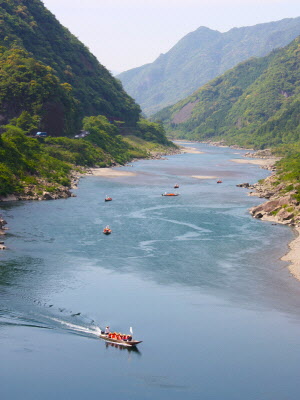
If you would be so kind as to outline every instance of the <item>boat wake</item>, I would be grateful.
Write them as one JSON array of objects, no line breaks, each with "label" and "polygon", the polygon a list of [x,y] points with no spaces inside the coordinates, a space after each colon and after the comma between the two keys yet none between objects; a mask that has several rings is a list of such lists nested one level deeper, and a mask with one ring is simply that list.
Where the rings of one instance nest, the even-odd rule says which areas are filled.
[{"label": "boat wake", "polygon": [[93,325],[87,326],[74,324],[67,321],[52,317],[49,317],[49,319],[58,324],[58,329],[59,327],[72,333],[84,336],[88,336],[92,337],[94,336],[99,337],[101,333],[101,329],[99,326]]}]

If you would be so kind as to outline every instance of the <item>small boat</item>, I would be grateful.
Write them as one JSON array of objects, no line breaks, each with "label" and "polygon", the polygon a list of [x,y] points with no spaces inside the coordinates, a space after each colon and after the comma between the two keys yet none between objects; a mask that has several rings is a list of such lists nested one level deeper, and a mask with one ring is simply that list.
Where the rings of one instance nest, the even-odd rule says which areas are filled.
[{"label": "small boat", "polygon": [[177,193],[168,193],[166,192],[161,195],[163,196],[179,196],[179,194]]},{"label": "small boat", "polygon": [[110,201],[112,201],[112,198],[108,196],[105,197],[105,202]]},{"label": "small boat", "polygon": [[175,183],[174,188],[179,188],[179,186],[180,185],[176,184]]},{"label": "small boat", "polygon": [[142,341],[133,340],[131,335],[127,335],[129,336],[130,340],[128,340],[118,339],[111,336],[115,336],[114,335],[118,337],[123,336],[125,335],[112,334],[112,335],[101,332],[100,337],[101,338],[105,340],[106,342],[111,343],[117,344],[121,346],[124,346],[133,347],[142,342]]},{"label": "small boat", "polygon": [[217,183],[222,183],[222,180],[218,180]]},{"label": "small boat", "polygon": [[108,235],[112,233],[112,231],[109,226],[107,226],[103,229],[103,233],[106,235]]}]

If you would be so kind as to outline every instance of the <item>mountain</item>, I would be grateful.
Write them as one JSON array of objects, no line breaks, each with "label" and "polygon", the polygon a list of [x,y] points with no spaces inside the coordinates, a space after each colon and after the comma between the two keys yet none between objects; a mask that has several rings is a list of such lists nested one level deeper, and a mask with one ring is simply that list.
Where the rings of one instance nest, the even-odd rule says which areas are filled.
[{"label": "mountain", "polygon": [[257,148],[261,148],[283,144],[294,143],[300,141],[300,36],[284,48],[272,51],[269,55],[262,58],[254,58],[242,63],[203,86],[190,96],[174,105],[158,112],[153,119],[162,120],[174,137],[202,140],[218,138],[225,139],[229,143],[239,144],[243,146],[253,146]]},{"label": "mountain", "polygon": [[[48,129],[50,121],[57,120],[50,125],[51,135],[70,134],[80,128],[80,122],[83,117],[102,114],[112,120],[122,120],[128,125],[135,125],[140,115],[140,108],[134,101],[123,89],[121,84],[98,61],[81,42],[57,21],[53,14],[45,8],[41,0],[0,0],[0,30],[1,62],[0,77],[1,81],[0,94],[0,112],[2,124],[7,123],[10,118],[17,117],[24,111],[36,113],[40,118],[39,129],[44,130]],[[47,91],[52,93],[47,101]],[[34,91],[32,102],[29,98]],[[72,109],[70,114],[70,104]]]},{"label": "mountain", "polygon": [[201,27],[185,36],[170,50],[165,54],[161,54],[154,62],[122,73],[118,76],[127,92],[141,105],[142,109],[148,116],[167,106],[173,104],[191,94],[201,86],[241,62],[253,57],[261,57],[268,54],[273,49],[285,46],[300,34],[300,17],[299,17],[247,27],[234,28],[225,33],[218,32],[205,27]]}]

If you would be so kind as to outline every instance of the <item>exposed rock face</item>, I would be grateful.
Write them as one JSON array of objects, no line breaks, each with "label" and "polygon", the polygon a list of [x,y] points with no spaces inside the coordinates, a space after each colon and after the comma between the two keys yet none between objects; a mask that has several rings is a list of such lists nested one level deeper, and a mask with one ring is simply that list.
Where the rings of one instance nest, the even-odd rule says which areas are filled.
[{"label": "exposed rock face", "polygon": [[269,201],[257,206],[251,208],[250,212],[253,217],[276,222],[284,224],[288,224],[294,226],[300,226],[300,204],[294,196],[295,192],[291,191],[288,194],[284,192],[289,183],[282,183],[276,186],[273,183],[278,179],[275,174],[271,176],[265,179],[263,183],[258,183],[254,185],[256,192],[250,192],[249,195],[255,195],[261,198],[268,198]]}]

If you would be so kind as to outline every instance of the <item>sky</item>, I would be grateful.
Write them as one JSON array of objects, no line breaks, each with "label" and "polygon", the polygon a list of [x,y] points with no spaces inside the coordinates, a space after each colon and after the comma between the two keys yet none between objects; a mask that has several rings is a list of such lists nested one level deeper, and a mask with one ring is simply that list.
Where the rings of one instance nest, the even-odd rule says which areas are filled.
[{"label": "sky", "polygon": [[294,18],[300,16],[300,0],[43,0],[46,7],[56,16],[58,20],[83,42],[105,67],[114,73],[117,73],[152,62],[162,53],[166,53],[171,48],[184,36],[202,26],[223,32],[227,31],[234,27],[251,26],[260,23],[280,20],[284,18]]}]

